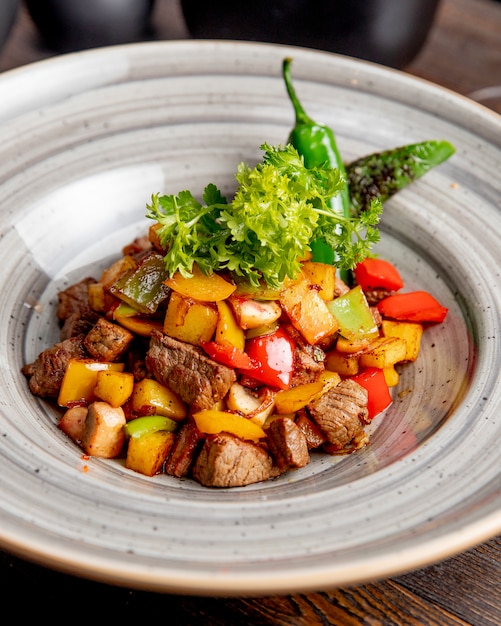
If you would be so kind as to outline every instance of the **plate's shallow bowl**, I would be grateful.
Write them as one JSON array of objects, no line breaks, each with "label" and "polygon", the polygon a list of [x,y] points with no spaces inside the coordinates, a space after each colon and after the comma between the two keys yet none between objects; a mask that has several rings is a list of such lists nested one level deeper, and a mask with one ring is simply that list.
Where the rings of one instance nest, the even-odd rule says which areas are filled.
[{"label": "plate's shallow bowl", "polygon": [[[48,566],[98,580],[152,590],[218,594],[269,594],[357,583],[410,570],[467,548],[501,531],[501,479],[496,442],[501,439],[499,370],[501,231],[500,199],[501,125],[499,118],[472,102],[396,71],[325,53],[268,45],[222,42],[173,42],[143,44],[71,54],[6,74],[0,80],[5,97],[0,104],[1,307],[0,532],[1,547]],[[145,206],[153,192],[173,193],[188,188],[198,195],[209,181],[231,195],[237,163],[260,160],[260,143],[284,144],[294,119],[280,74],[282,58],[294,56],[293,77],[308,113],[334,128],[345,161],[381,149],[430,138],[445,138],[456,144],[457,154],[386,203],[379,252],[399,265],[408,289],[427,288],[450,309],[445,323],[427,329],[418,363],[404,367],[392,407],[374,425],[370,447],[348,457],[315,456],[308,467],[266,483],[230,490],[212,490],[163,475],[150,478],[126,470],[121,462],[81,458],[81,451],[56,428],[57,412],[30,394],[19,369],[59,338],[54,318],[56,290],[89,274],[96,275],[135,236],[146,231]]]}]

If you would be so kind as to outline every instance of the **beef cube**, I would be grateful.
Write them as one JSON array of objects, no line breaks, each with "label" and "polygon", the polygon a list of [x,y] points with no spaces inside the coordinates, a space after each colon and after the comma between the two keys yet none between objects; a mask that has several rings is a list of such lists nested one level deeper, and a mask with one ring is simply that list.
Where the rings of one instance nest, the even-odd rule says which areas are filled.
[{"label": "beef cube", "polygon": [[266,432],[268,444],[270,452],[281,471],[303,467],[309,463],[310,459],[306,437],[301,430],[291,418],[283,416],[274,418],[271,422]]},{"label": "beef cube", "polygon": [[367,390],[357,383],[349,379],[345,379],[320,397],[307,405],[306,410],[328,440],[323,449],[331,453],[344,451],[350,452],[363,446],[368,442],[368,438],[364,431],[364,426],[368,421],[368,412],[367,405],[368,397]]},{"label": "beef cube", "polygon": [[195,462],[192,472],[193,478],[201,484],[208,487],[240,487],[254,483],[267,480],[277,474],[273,464],[273,460],[264,448],[248,441],[244,441],[233,435],[226,433],[221,433],[208,436]]},{"label": "beef cube", "polygon": [[226,395],[232,385],[236,380],[236,375],[233,369],[220,364],[207,357],[198,347],[176,340],[158,331],[153,331],[150,342],[150,347],[146,356],[146,366],[157,381],[166,386],[179,395],[183,401],[192,407],[193,412],[211,408]]},{"label": "beef cube", "polygon": [[204,436],[198,429],[194,421],[190,420],[183,424],[177,434],[165,466],[165,472],[170,475],[180,478],[186,476],[189,472],[194,459],[203,440]]},{"label": "beef cube", "polygon": [[294,368],[291,383],[292,387],[302,384],[313,382],[317,379],[319,374],[325,370],[325,353],[320,347],[311,345],[307,343],[299,332],[291,325],[287,325],[286,329],[288,334],[294,339],[296,345],[294,353]]},{"label": "beef cube", "polygon": [[295,421],[296,425],[300,428],[304,435],[309,449],[315,449],[321,447],[327,440],[325,436],[314,422],[308,418],[304,410],[301,410],[297,415]]},{"label": "beef cube", "polygon": [[127,351],[135,336],[128,330],[115,323],[108,321],[104,317],[100,317],[94,326],[86,336],[84,342],[86,349],[93,358],[104,361],[112,362],[120,360]]},{"label": "beef cube", "polygon": [[94,320],[85,319],[81,317],[79,312],[74,312],[65,319],[60,334],[60,340],[63,341],[71,337],[79,335],[86,335],[92,328],[94,324]]},{"label": "beef cube", "polygon": [[88,291],[88,286],[97,282],[94,278],[88,277],[58,293],[58,306],[56,314],[58,319],[62,322],[73,314],[77,313],[80,318],[94,321],[98,318],[96,312],[92,310],[89,304]]},{"label": "beef cube", "polygon": [[45,398],[57,398],[68,362],[72,358],[85,358],[89,356],[84,345],[84,335],[79,335],[57,343],[52,347],[45,350],[39,354],[37,358],[33,363],[25,365],[21,370],[22,372],[29,380],[28,384],[31,392],[35,395]]}]

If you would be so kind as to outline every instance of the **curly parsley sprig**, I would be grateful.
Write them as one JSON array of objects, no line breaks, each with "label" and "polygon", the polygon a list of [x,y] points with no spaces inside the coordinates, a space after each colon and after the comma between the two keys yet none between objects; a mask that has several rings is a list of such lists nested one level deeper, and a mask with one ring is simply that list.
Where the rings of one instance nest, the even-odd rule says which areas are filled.
[{"label": "curly parsley sprig", "polygon": [[343,189],[345,182],[339,171],[326,165],[306,169],[303,159],[292,145],[273,147],[263,143],[264,158],[253,169],[241,162],[235,176],[238,186],[230,204],[213,183],[206,186],[200,203],[189,191],[181,191],[177,196],[153,194],[151,204],[147,205],[147,217],[158,221],[160,225],[158,234],[167,251],[165,257],[166,270],[171,277],[177,270],[184,276],[190,276],[195,261],[203,273],[209,274],[215,271],[229,271],[257,286],[263,279],[270,288],[280,288],[286,277],[294,278],[300,270],[300,260],[310,249],[310,242],[316,239],[323,239],[335,250],[338,269],[350,269],[370,254],[371,245],[379,240],[378,224],[382,210],[381,202],[374,200],[369,209],[357,217],[345,217],[329,208],[329,200]]}]

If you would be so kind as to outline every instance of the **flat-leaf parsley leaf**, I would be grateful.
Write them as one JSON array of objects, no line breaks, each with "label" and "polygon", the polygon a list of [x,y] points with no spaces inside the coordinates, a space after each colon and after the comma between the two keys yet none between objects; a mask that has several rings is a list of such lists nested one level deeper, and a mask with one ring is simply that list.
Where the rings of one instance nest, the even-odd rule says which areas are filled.
[{"label": "flat-leaf parsley leaf", "polygon": [[375,200],[369,209],[357,217],[345,217],[329,208],[329,200],[343,189],[345,182],[340,171],[327,165],[306,169],[303,159],[292,145],[274,147],[264,144],[260,148],[265,152],[262,161],[252,168],[243,163],[239,164],[235,176],[238,186],[232,201],[228,202],[214,184],[209,184],[205,189],[200,203],[190,191],[181,191],[177,196],[153,194],[151,204],[147,205],[147,217],[159,221],[158,237],[166,250],[165,263],[167,272],[171,277],[177,270],[185,277],[191,276],[194,262],[206,275],[216,271],[228,271],[257,287],[262,279],[270,288],[280,288],[286,277],[294,278],[300,270],[300,260],[310,251],[310,241],[322,238],[335,250],[338,269],[352,269],[357,263],[370,254],[370,246],[379,239],[378,225],[382,209],[381,203]]}]

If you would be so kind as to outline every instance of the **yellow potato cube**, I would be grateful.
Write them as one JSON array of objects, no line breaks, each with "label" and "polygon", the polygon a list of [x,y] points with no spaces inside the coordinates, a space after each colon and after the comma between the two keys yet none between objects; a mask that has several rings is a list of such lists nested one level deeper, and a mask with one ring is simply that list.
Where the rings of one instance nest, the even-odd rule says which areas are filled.
[{"label": "yellow potato cube", "polygon": [[92,310],[102,313],[106,311],[109,303],[109,297],[106,292],[103,284],[99,282],[88,284],[88,295],[89,305]]},{"label": "yellow potato cube", "polygon": [[335,349],[330,351],[326,354],[325,365],[326,369],[330,371],[335,372],[343,376],[351,376],[357,374],[359,371],[359,354],[354,354],[344,353]]},{"label": "yellow potato cube", "polygon": [[414,322],[404,322],[388,320],[382,320],[382,332],[385,337],[398,337],[405,340],[407,349],[405,359],[407,361],[414,361],[417,359],[420,349],[421,339],[423,332],[423,327],[421,324]]},{"label": "yellow potato cube", "polygon": [[134,377],[132,373],[126,372],[121,372],[110,370],[97,371],[96,383],[94,390],[95,397],[107,402],[113,407],[122,406],[128,399],[132,393],[134,382]]},{"label": "yellow potato cube", "polygon": [[399,374],[393,365],[382,368],[383,372],[386,383],[389,387],[393,387],[398,385],[399,379]]},{"label": "yellow potato cube", "polygon": [[122,276],[126,273],[135,269],[139,263],[130,255],[126,255],[117,260],[110,266],[104,270],[99,280],[99,282],[106,288],[110,287],[114,283]]},{"label": "yellow potato cube", "polygon": [[127,453],[125,464],[127,468],[151,477],[161,472],[165,461],[169,454],[175,439],[175,433],[161,430],[148,432],[139,437],[131,437],[128,442]]},{"label": "yellow potato cube", "polygon": [[131,410],[134,415],[147,415],[153,413],[167,417],[179,421],[183,420],[187,414],[187,408],[185,403],[181,400],[179,396],[168,388],[153,379],[146,378],[135,383],[133,389],[131,396]]},{"label": "yellow potato cube", "polygon": [[304,279],[291,283],[280,292],[280,303],[287,314],[292,324],[303,336],[309,344],[314,345],[336,333],[339,327],[338,322],[329,310],[326,303],[320,296],[317,290],[308,280]]},{"label": "yellow potato cube", "polygon": [[203,342],[210,341],[215,333],[219,317],[217,308],[215,304],[207,302],[203,302],[190,298],[185,297],[173,291],[170,297],[169,302],[164,320],[163,331],[172,338],[195,345],[201,346]]},{"label": "yellow potato cube", "polygon": [[318,293],[323,300],[329,301],[334,298],[336,281],[336,268],[330,264],[308,261],[302,264],[302,270],[310,282],[320,288]]},{"label": "yellow potato cube", "polygon": [[407,352],[406,340],[395,337],[380,337],[372,342],[370,348],[365,352],[360,355],[359,362],[361,367],[375,367],[381,369],[395,364],[404,360]]}]

